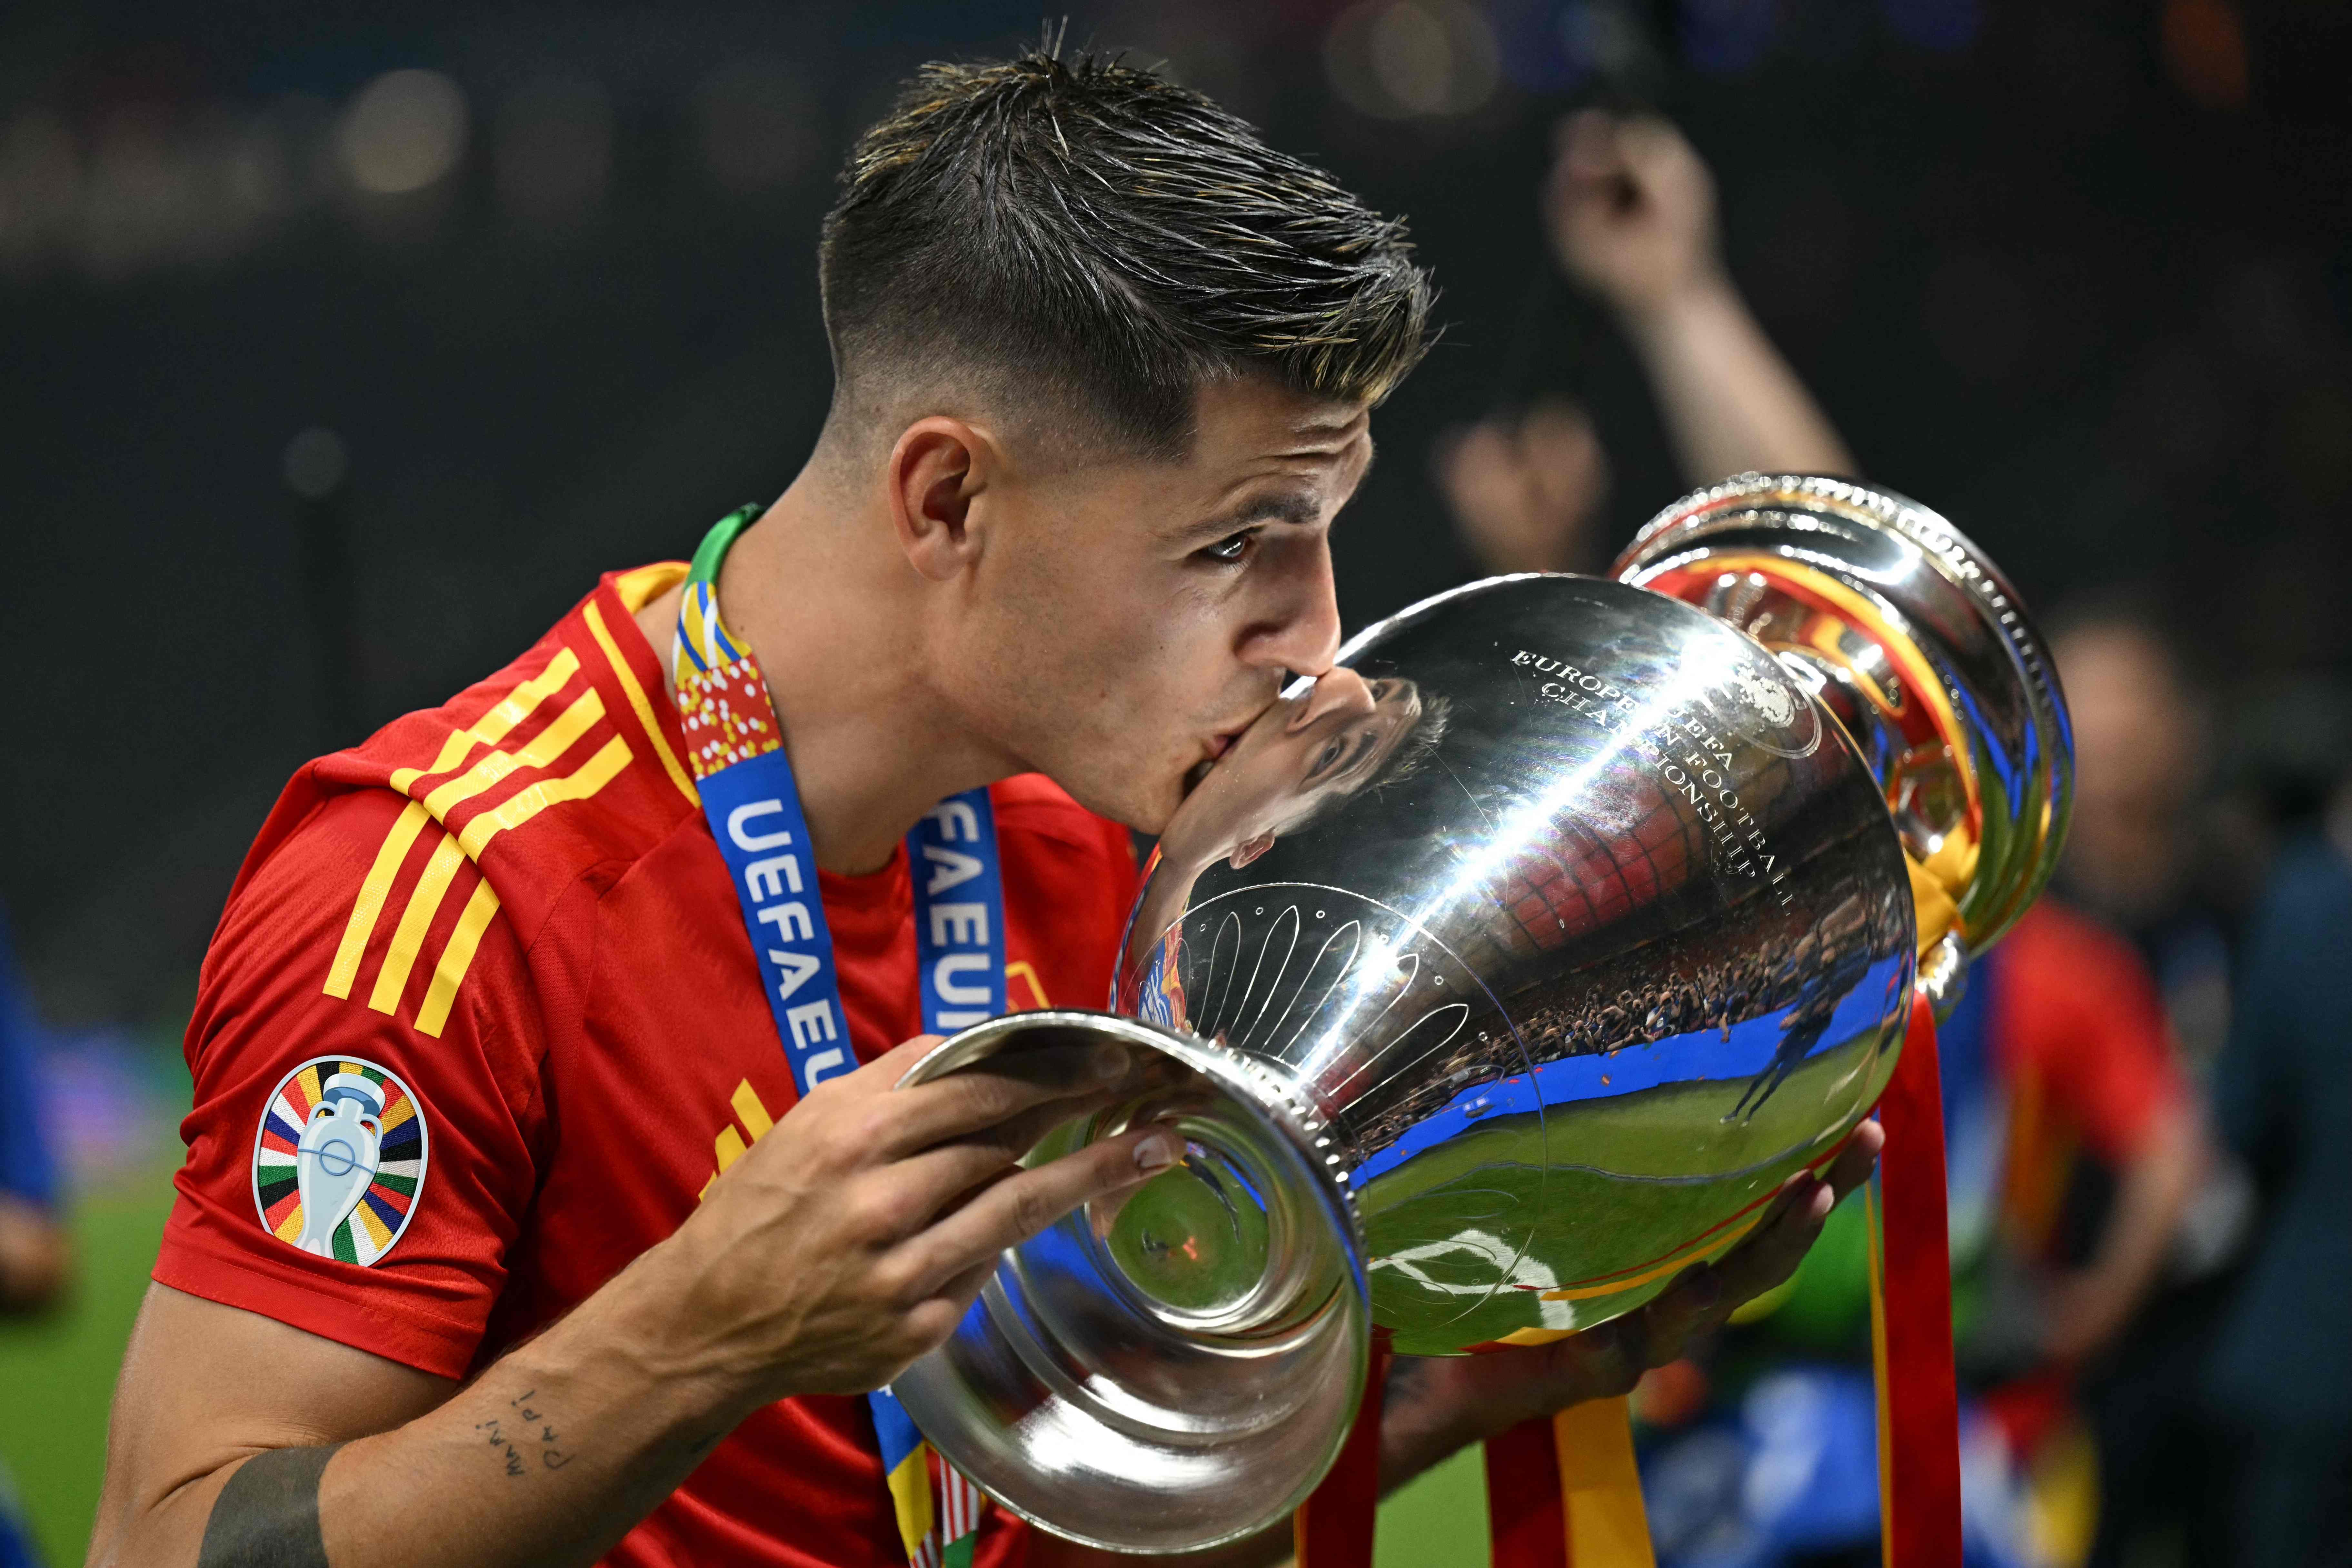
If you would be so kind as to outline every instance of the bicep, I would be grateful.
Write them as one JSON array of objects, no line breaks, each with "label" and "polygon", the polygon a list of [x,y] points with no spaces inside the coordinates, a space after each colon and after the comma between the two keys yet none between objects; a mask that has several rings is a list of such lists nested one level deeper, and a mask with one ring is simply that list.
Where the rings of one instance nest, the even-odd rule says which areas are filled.
[{"label": "bicep", "polygon": [[[458,1385],[453,1382],[258,1315],[159,1285],[150,1285],[126,1352],[111,1414],[107,1468],[89,1561],[192,1561],[224,1469],[236,1460],[267,1449],[331,1444],[393,1429],[443,1404]],[[186,1552],[156,1552],[155,1545],[184,1540]],[[122,1550],[135,1529],[141,1550]]]}]

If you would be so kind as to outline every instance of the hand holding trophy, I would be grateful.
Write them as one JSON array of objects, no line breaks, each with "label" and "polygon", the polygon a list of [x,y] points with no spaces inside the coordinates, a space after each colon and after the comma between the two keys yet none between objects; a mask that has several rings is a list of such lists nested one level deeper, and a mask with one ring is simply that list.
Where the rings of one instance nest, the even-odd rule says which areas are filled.
[{"label": "hand holding trophy", "polygon": [[1916,1004],[1953,996],[1968,959],[2014,922],[2051,872],[2072,795],[2065,706],[2021,604],[1990,561],[1940,518],[1895,495],[1832,479],[1746,476],[1684,499],[1646,527],[1608,580],[1539,574],[1494,579],[1428,599],[1354,638],[1320,695],[1295,690],[1237,741],[1171,822],[1135,911],[1111,1012],[1012,1014],[955,1036],[909,1075],[926,1079],[1001,1051],[1108,1034],[1152,1064],[1127,1102],[1055,1131],[1034,1158],[1151,1120],[1181,1129],[1188,1156],[1121,1203],[1081,1210],[1005,1258],[954,1337],[893,1385],[940,1454],[1005,1505],[1060,1534],[1116,1550],[1175,1552],[1246,1536],[1296,1507],[1333,1463],[1353,1420],[1375,1330],[1400,1354],[1447,1354],[1546,1342],[1621,1316],[1738,1243],[1792,1173],[1823,1168],[1888,1087]]}]

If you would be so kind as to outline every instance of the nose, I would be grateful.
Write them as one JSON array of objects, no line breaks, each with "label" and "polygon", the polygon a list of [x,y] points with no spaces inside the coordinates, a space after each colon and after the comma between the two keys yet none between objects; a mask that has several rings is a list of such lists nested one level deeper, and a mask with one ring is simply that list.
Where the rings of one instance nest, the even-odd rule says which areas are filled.
[{"label": "nose", "polygon": [[1333,667],[1321,675],[1294,711],[1285,726],[1293,732],[1303,729],[1328,715],[1349,717],[1373,712],[1377,705],[1374,695],[1361,676],[1349,668]]},{"label": "nose", "polygon": [[1295,541],[1285,553],[1286,569],[1278,575],[1277,597],[1271,616],[1255,625],[1244,637],[1241,650],[1244,662],[1261,668],[1279,668],[1298,675],[1319,676],[1328,669],[1340,644],[1340,624],[1328,538],[1318,531],[1313,539]]}]

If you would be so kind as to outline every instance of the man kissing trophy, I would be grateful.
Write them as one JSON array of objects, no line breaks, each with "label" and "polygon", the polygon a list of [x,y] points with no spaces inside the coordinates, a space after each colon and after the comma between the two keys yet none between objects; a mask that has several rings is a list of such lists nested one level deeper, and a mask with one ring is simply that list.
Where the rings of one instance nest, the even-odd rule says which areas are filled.
[{"label": "man kissing trophy", "polygon": [[[893,1386],[939,1451],[1001,1502],[1055,1532],[1117,1550],[1173,1552],[1243,1538],[1295,1508],[1311,1568],[1362,1556],[1373,1485],[1352,1430],[1371,1362],[1541,1344],[1623,1315],[1735,1246],[1802,1173],[1821,1171],[1883,1100],[1887,1138],[1879,1346],[1891,1561],[1958,1563],[1958,1489],[1932,1012],[1956,999],[1967,962],[2017,920],[2052,870],[2072,797],[2064,700],[2019,599],[1987,557],[1940,517],[1896,495],[1829,479],[1746,475],[1681,500],[1645,527],[1608,579],[1523,574],[1444,593],[1366,630],[1340,655],[1363,699],[1307,712],[1297,691],[1238,740],[1170,823],[1136,908],[1111,1013],[1026,1013],[973,1026],[939,1047],[909,1081],[1073,1036],[1116,1037],[1156,1063],[1149,1089],[1054,1132],[1033,1160],[1154,1120],[1182,1130],[1187,1153],[1173,1170],[1010,1251],[954,1336]],[[1647,1561],[1621,1399],[1498,1438],[1489,1463],[1547,1478],[1525,1507],[1559,1522],[1531,1556],[1497,1491],[1497,1561]]]}]

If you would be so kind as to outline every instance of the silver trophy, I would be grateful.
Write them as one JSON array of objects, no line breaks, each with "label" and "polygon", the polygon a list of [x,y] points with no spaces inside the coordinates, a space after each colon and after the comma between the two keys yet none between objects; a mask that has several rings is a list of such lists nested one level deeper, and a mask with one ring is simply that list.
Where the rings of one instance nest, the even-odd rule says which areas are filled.
[{"label": "silver trophy", "polygon": [[1948,522],[1900,498],[1836,480],[1747,476],[1686,499],[1647,525],[1610,580],[1531,574],[1442,594],[1365,631],[1342,651],[1349,701],[1291,693],[1238,740],[1171,821],[1132,920],[1110,1013],[1014,1014],[958,1034],[909,1075],[927,1079],[1003,1051],[1112,1036],[1149,1063],[1133,1098],[1055,1131],[1038,1160],[1149,1120],[1182,1130],[1186,1157],[1123,1201],[1094,1205],[1007,1254],[955,1334],[893,1385],[932,1444],[1000,1502],[1059,1534],[1115,1550],[1181,1552],[1255,1532],[1297,1506],[1331,1464],[1353,1419],[1374,1324],[1406,1355],[1542,1342],[1639,1307],[1686,1267],[1735,1245],[1789,1173],[1828,1158],[1886,1083],[1917,985],[1948,1001],[1969,956],[2011,922],[2048,876],[2071,788],[2064,706],[2013,590]]}]

